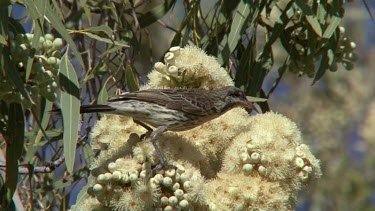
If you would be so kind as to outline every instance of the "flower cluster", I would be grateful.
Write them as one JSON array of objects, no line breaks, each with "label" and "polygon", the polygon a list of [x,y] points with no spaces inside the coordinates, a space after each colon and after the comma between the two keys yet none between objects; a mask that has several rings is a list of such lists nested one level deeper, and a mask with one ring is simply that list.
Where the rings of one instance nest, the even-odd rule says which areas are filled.
[{"label": "flower cluster", "polygon": [[[193,129],[179,133],[165,132],[158,137],[158,143],[168,162],[175,165],[178,169],[161,170],[156,172],[152,171],[152,167],[158,165],[158,160],[154,149],[148,138],[141,140],[140,136],[147,131],[132,122],[131,118],[108,115],[104,116],[95,126],[92,134],[94,150],[101,150],[100,154],[92,165],[92,174],[87,195],[72,209],[77,210],[99,209],[106,208],[118,210],[237,210],[279,210],[294,209],[296,202],[296,197],[299,190],[321,175],[319,162],[311,153],[307,145],[302,143],[301,135],[296,125],[284,116],[270,112],[252,117],[242,108],[236,108],[213,120]],[[184,48],[172,48],[166,55],[166,63],[155,64],[155,70],[149,74],[150,82],[143,89],[182,86],[190,86],[192,81],[199,82],[191,86],[210,89],[233,84],[225,70],[219,67],[215,60],[196,47],[189,46]],[[177,68],[176,73],[172,68]]]}]

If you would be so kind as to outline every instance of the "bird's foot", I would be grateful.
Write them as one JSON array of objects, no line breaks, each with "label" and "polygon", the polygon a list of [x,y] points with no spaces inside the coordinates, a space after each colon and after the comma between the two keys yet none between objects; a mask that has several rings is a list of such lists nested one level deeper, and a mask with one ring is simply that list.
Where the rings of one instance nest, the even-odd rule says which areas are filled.
[{"label": "bird's foot", "polygon": [[173,169],[177,169],[177,167],[171,164],[160,164],[162,163],[158,164],[155,168],[154,166],[153,171],[155,174],[157,171],[164,170]]},{"label": "bird's foot", "polygon": [[140,140],[142,141],[146,139],[150,138],[151,134],[153,131],[151,130],[152,131],[148,131],[140,136]]}]

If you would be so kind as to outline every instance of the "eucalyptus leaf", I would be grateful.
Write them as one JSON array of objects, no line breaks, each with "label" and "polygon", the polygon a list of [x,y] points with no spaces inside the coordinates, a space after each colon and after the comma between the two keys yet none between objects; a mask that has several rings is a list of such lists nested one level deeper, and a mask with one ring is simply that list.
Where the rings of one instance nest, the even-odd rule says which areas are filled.
[{"label": "eucalyptus leaf", "polygon": [[172,7],[175,4],[176,0],[164,0],[164,3],[160,4],[153,8],[149,11],[140,17],[138,18],[139,24],[141,28],[144,28],[150,25],[158,20],[164,16]]},{"label": "eucalyptus leaf", "polygon": [[125,74],[125,78],[126,84],[129,89],[131,92],[134,91],[138,91],[139,89],[139,84],[137,79],[133,72],[132,67],[131,69],[130,65],[127,65],[126,67]]},{"label": "eucalyptus leaf", "polygon": [[73,66],[70,62],[66,53],[61,60],[59,78],[60,76],[61,96],[60,100],[61,104],[61,109],[63,120],[64,131],[63,135],[64,151],[65,162],[69,173],[73,172],[74,163],[75,159],[76,145],[78,137],[79,122],[80,112],[80,107],[79,86],[77,77],[76,72]]}]

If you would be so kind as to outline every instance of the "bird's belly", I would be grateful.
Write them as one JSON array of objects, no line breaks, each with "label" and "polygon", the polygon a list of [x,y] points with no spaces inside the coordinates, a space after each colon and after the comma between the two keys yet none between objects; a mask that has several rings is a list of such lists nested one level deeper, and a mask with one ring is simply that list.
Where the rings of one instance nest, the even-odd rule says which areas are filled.
[{"label": "bird's belly", "polygon": [[152,103],[129,100],[130,101],[124,101],[112,102],[111,105],[113,107],[117,110],[110,112],[114,114],[132,117],[135,119],[148,124],[154,127],[167,126],[169,130],[175,131],[179,131],[188,130],[193,128],[199,125],[199,117],[194,115],[190,115],[180,111],[173,110],[157,104]]}]

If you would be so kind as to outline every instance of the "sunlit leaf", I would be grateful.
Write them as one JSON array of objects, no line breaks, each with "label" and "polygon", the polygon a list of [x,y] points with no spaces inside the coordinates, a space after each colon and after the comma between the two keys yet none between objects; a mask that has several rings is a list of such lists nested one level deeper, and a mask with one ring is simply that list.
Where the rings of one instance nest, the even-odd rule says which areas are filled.
[{"label": "sunlit leaf", "polygon": [[0,44],[7,45],[7,41],[6,40],[1,34],[0,36]]},{"label": "sunlit leaf", "polygon": [[64,131],[63,135],[64,151],[65,162],[67,167],[67,171],[71,173],[73,172],[74,163],[75,159],[76,145],[78,137],[79,121],[80,98],[79,92],[79,88],[76,72],[73,66],[70,62],[67,53],[61,59],[60,67],[60,71],[59,78],[60,76],[61,96],[61,109],[63,120]]},{"label": "sunlit leaf", "polygon": [[339,17],[335,16],[334,15],[331,19],[329,26],[328,26],[323,35],[324,38],[330,38],[335,31],[337,27],[338,27],[341,22],[342,19]]},{"label": "sunlit leaf", "polygon": [[81,32],[81,33],[86,35],[91,38],[101,41],[106,43],[113,44],[124,47],[129,47],[126,42],[122,41],[118,41],[112,40],[108,38],[104,38],[99,36],[98,35],[87,32]]}]

